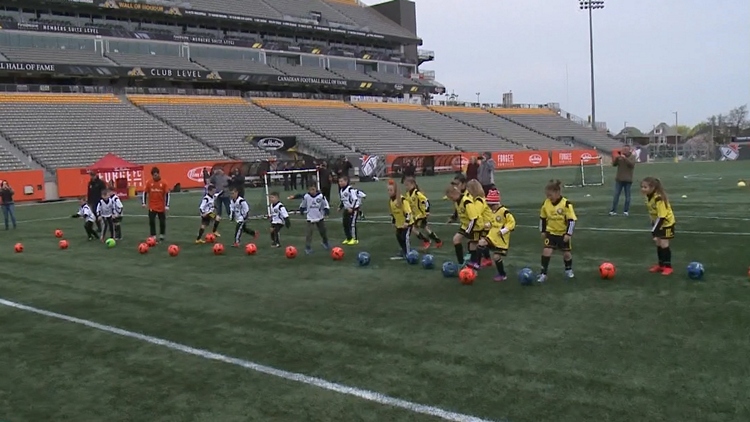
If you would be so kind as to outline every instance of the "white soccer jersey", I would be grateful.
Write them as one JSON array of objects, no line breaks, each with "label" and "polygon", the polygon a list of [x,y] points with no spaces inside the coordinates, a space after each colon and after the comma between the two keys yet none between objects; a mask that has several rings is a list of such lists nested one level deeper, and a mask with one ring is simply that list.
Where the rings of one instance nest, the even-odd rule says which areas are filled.
[{"label": "white soccer jersey", "polygon": [[289,217],[288,212],[283,203],[279,202],[271,205],[271,215],[270,213],[271,220],[271,224],[275,225],[276,224],[283,225]]},{"label": "white soccer jersey", "polygon": [[120,217],[122,216],[124,211],[124,207],[122,202],[119,197],[115,194],[115,195],[111,196],[110,200],[113,202],[113,217]]},{"label": "white soccer jersey", "polygon": [[356,209],[360,207],[362,197],[357,189],[350,186],[346,186],[340,190],[340,197],[343,208],[352,209]]},{"label": "white soccer jersey", "polygon": [[215,205],[215,195],[206,194],[202,199],[198,209],[202,217],[210,213],[214,213],[216,208]]},{"label": "white soccer jersey", "polygon": [[107,198],[102,198],[97,206],[96,214],[101,217],[106,218],[111,218],[114,213],[114,202],[111,197]]},{"label": "white soccer jersey", "polygon": [[330,207],[328,201],[322,193],[318,192],[314,197],[308,193],[304,195],[300,208],[301,212],[306,213],[307,221],[310,222],[318,222],[324,219],[326,212]]},{"label": "white soccer jersey", "polygon": [[78,212],[78,215],[86,221],[91,222],[95,222],[96,220],[96,216],[88,204],[83,204],[80,208]]},{"label": "white soccer jersey", "polygon": [[230,211],[233,218],[236,222],[244,222],[248,217],[250,210],[249,204],[242,197],[238,196],[235,200],[230,200]]}]

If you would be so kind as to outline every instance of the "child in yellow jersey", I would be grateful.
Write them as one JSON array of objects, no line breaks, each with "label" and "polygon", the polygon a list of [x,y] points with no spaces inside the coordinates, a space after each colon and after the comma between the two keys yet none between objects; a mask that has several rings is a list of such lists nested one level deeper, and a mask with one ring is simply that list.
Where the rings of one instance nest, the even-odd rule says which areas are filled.
[{"label": "child in yellow jersey", "polygon": [[458,264],[462,266],[465,262],[464,256],[463,239],[469,239],[468,245],[470,249],[476,249],[476,243],[479,239],[479,237],[474,238],[475,234],[473,229],[478,217],[475,212],[473,205],[474,201],[470,193],[461,190],[460,185],[452,183],[446,190],[445,195],[448,199],[454,202],[455,210],[454,216],[451,220],[452,222],[457,220],[461,227],[452,239]]},{"label": "child in yellow jersey", "polygon": [[479,243],[479,247],[491,248],[493,253],[492,256],[498,272],[493,280],[498,282],[505,281],[507,277],[504,266],[503,257],[506,256],[509,249],[510,236],[510,232],[514,230],[516,223],[515,218],[505,206],[501,205],[499,192],[495,189],[490,189],[486,198],[486,202],[492,213],[491,227],[485,238],[481,239]]},{"label": "child in yellow jersey", "polygon": [[646,203],[651,221],[652,226],[651,230],[651,234],[657,248],[658,263],[650,268],[650,272],[665,275],[671,275],[673,271],[671,260],[670,240],[674,237],[674,233],[676,220],[666,193],[660,180],[653,177],[645,177],[641,183],[641,191],[646,197]]},{"label": "child in yellow jersey", "polygon": [[417,238],[423,242],[423,246],[426,251],[431,245],[434,240],[437,248],[442,247],[442,242],[439,238],[430,228],[427,221],[430,211],[430,204],[428,198],[420,191],[418,186],[414,177],[406,177],[404,184],[407,190],[404,196],[408,199],[412,212],[414,221],[413,230],[416,234]]},{"label": "child in yellow jersey", "polygon": [[546,186],[545,192],[547,198],[540,209],[540,230],[544,244],[541,261],[542,267],[536,282],[542,283],[546,281],[548,268],[552,253],[556,250],[562,250],[565,268],[565,275],[568,279],[574,277],[572,266],[571,239],[577,219],[572,203],[562,196],[562,182],[558,180],[550,180]]},{"label": "child in yellow jersey", "polygon": [[[484,189],[478,180],[472,180],[467,183],[467,191],[473,196],[475,212],[480,216],[474,228],[475,231],[479,232],[479,239],[483,238],[491,228],[492,212],[486,202]],[[481,247],[477,244],[477,248],[475,253],[470,253],[472,265],[477,269],[481,267],[493,265],[490,256],[489,249]]]},{"label": "child in yellow jersey", "polygon": [[408,200],[399,193],[398,187],[394,180],[389,180],[388,184],[389,204],[389,208],[392,218],[392,222],[396,229],[396,236],[401,249],[399,255],[393,258],[404,259],[410,250],[409,240],[411,231],[412,219],[412,211]]}]

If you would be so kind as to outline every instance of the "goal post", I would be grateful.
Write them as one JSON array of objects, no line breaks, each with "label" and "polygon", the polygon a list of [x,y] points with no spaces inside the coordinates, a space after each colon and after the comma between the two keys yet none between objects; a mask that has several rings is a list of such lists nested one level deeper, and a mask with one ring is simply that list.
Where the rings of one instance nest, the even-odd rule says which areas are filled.
[{"label": "goal post", "polygon": [[[288,170],[268,171],[264,176],[263,184],[266,208],[266,216],[270,216],[271,212],[270,193],[276,190],[275,186],[279,186],[283,189],[289,186],[290,182],[293,177],[297,177],[296,185],[302,189],[300,190],[306,191],[310,185],[310,183],[314,183],[316,187],[320,190],[320,179],[318,169],[315,168],[311,169],[298,169]],[[307,184],[302,183],[305,178],[307,175]],[[292,192],[296,194],[301,192]],[[287,198],[281,198],[282,200]]]},{"label": "goal post", "polygon": [[577,187],[600,186],[604,186],[604,173],[603,156],[594,156],[592,157],[583,157],[580,162],[577,170],[574,183],[566,184],[565,187]]}]

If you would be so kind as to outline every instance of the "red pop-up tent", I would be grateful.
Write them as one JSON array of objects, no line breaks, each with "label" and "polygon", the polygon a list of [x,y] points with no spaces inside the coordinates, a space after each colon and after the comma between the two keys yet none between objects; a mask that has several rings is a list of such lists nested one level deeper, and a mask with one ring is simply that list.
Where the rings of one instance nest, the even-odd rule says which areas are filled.
[{"label": "red pop-up tent", "polygon": [[120,197],[127,198],[129,195],[129,186],[137,187],[143,183],[143,166],[131,163],[112,153],[108,153],[95,163],[88,167],[81,170],[82,175],[94,172],[109,185],[113,181],[115,185],[115,190]]}]

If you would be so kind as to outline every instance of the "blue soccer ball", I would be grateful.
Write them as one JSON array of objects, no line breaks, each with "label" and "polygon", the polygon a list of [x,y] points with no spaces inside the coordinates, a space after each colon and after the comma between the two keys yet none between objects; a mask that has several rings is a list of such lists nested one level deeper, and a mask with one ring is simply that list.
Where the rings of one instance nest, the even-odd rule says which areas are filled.
[{"label": "blue soccer ball", "polygon": [[370,254],[367,252],[360,252],[357,257],[359,265],[361,266],[365,266],[369,265],[370,261]]},{"label": "blue soccer ball", "polygon": [[701,280],[704,275],[705,271],[704,267],[701,263],[697,262],[692,262],[687,266],[688,278],[695,280]]},{"label": "blue soccer ball", "polygon": [[458,266],[455,262],[447,261],[442,264],[442,272],[444,276],[444,277],[449,278],[456,277],[458,273]]},{"label": "blue soccer ball", "polygon": [[520,284],[526,286],[532,285],[534,281],[534,273],[532,269],[527,266],[519,271],[518,275],[518,279]]},{"label": "blue soccer ball", "polygon": [[406,258],[406,260],[408,264],[414,265],[418,263],[419,261],[419,252],[415,250],[411,250],[407,253]]},{"label": "blue soccer ball", "polygon": [[427,254],[422,257],[422,261],[421,261],[423,269],[430,269],[434,268],[434,259],[433,255],[429,254]]}]

